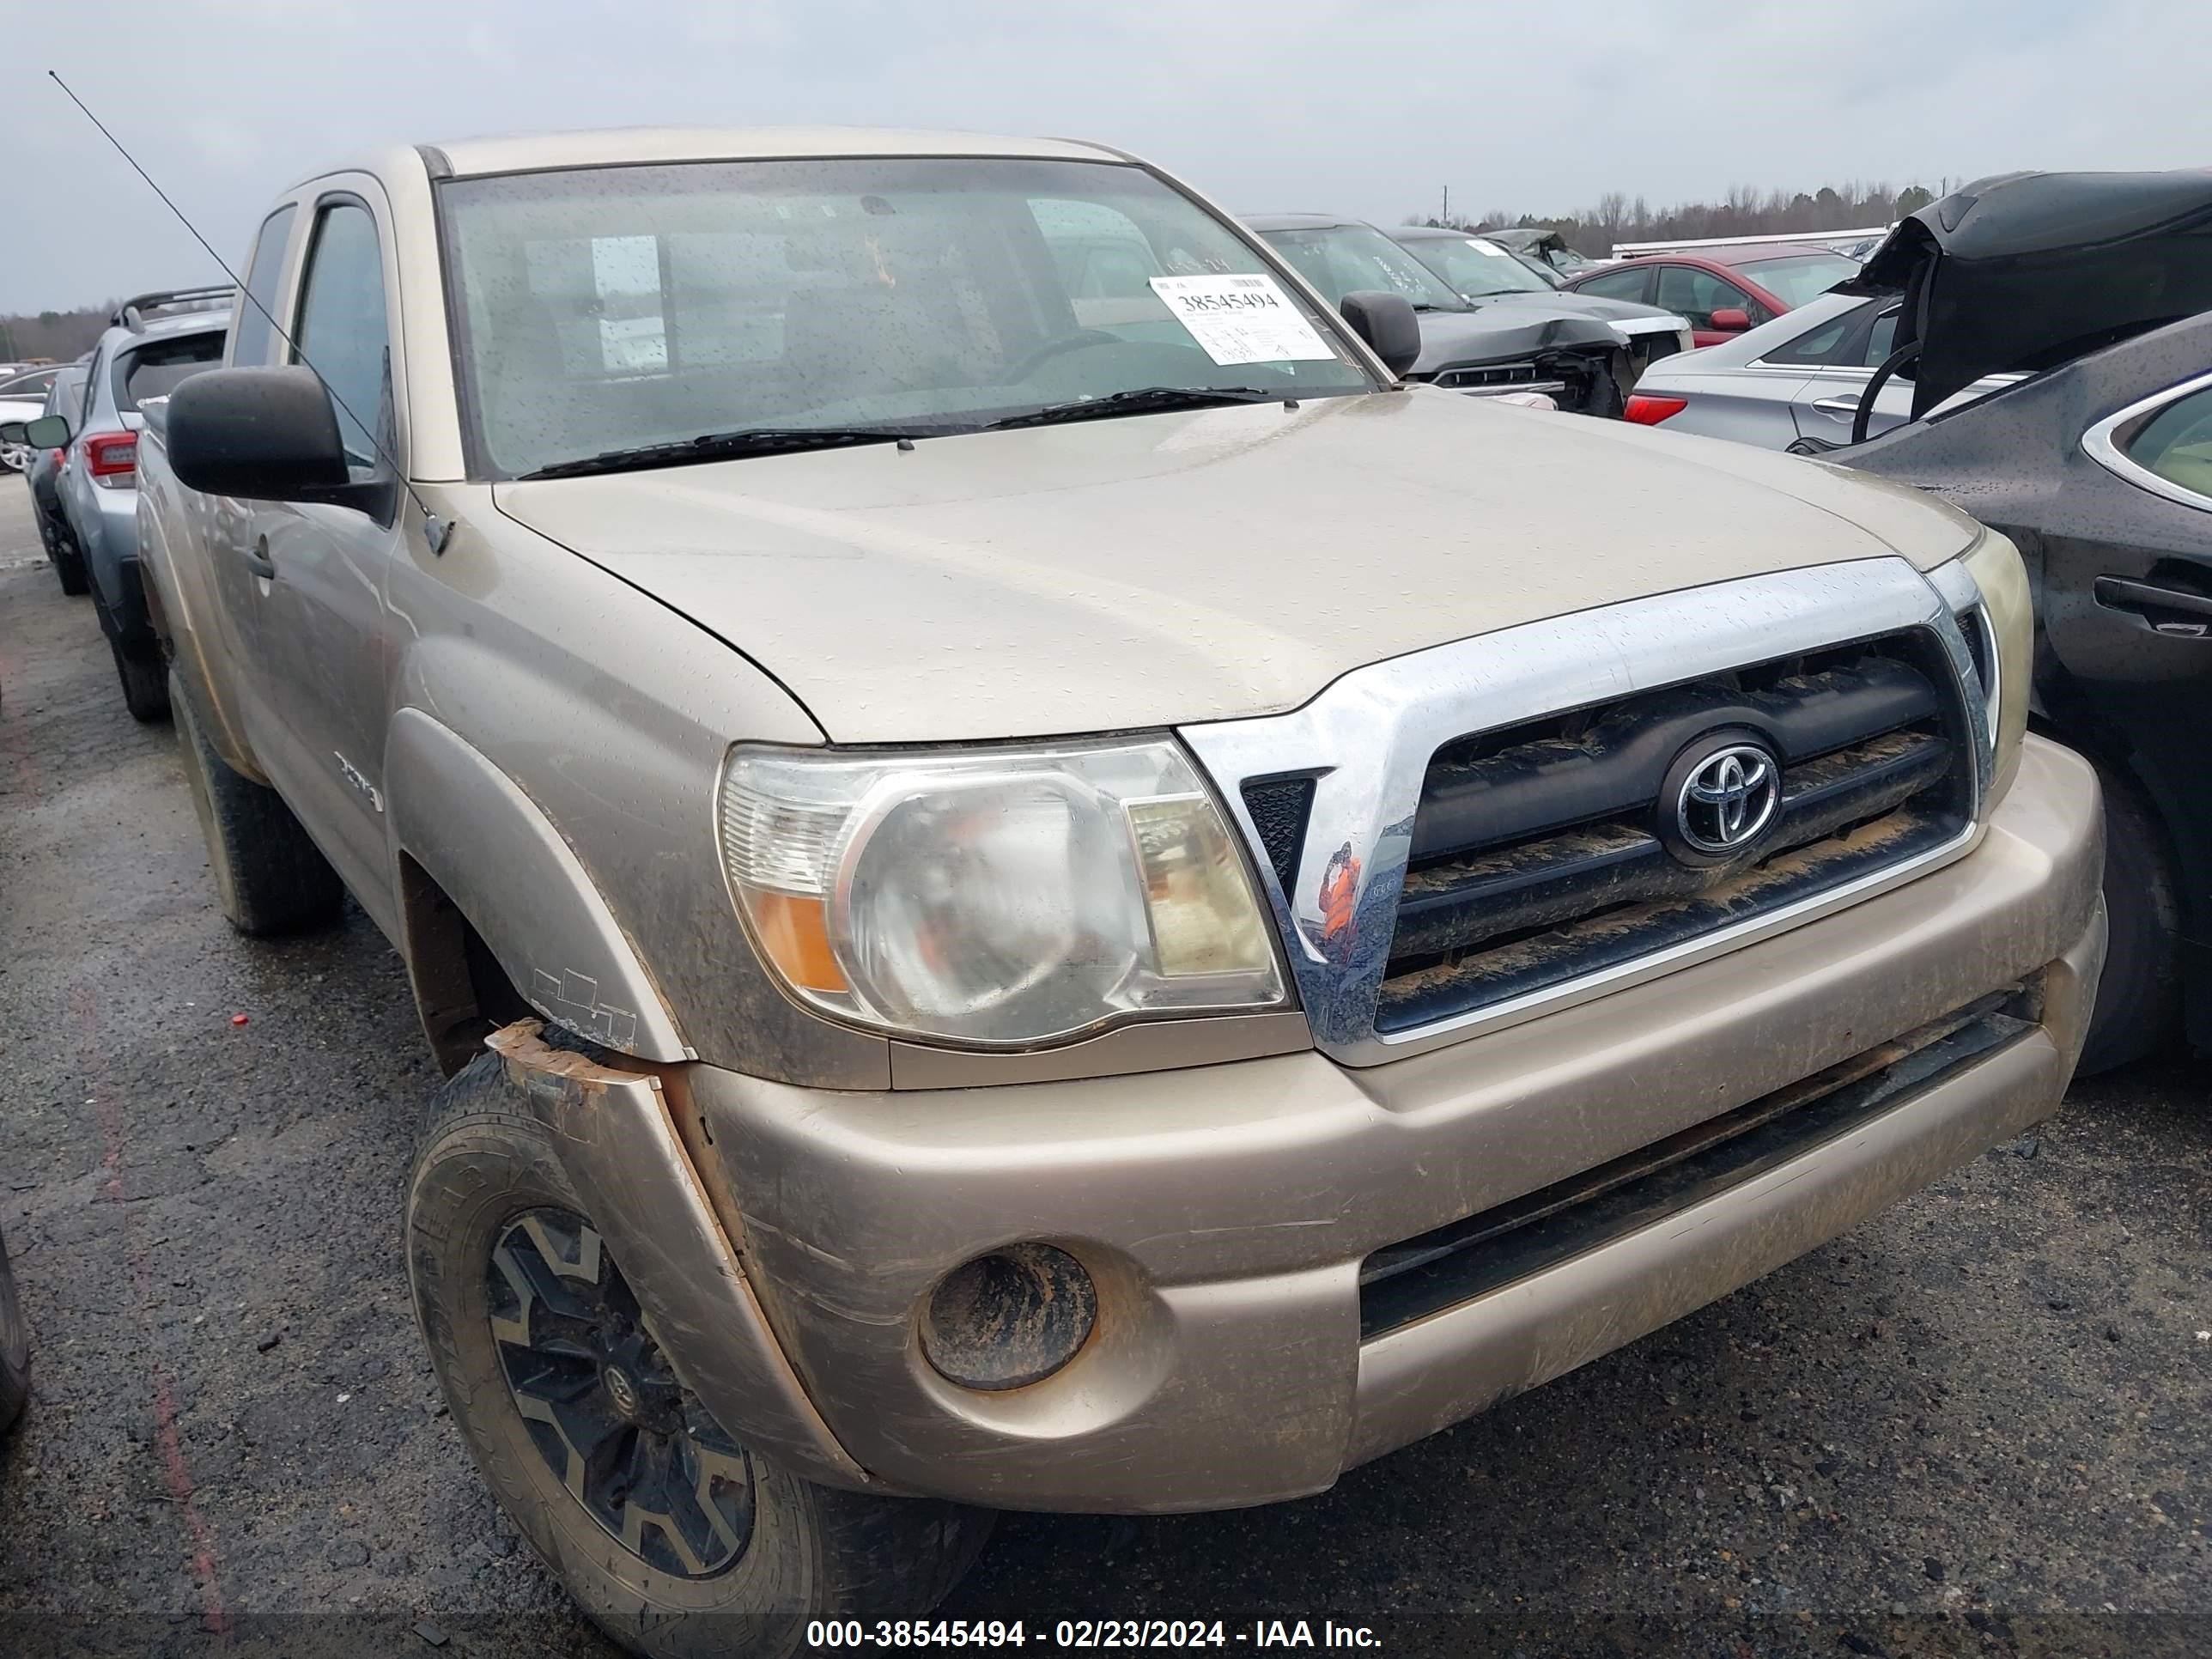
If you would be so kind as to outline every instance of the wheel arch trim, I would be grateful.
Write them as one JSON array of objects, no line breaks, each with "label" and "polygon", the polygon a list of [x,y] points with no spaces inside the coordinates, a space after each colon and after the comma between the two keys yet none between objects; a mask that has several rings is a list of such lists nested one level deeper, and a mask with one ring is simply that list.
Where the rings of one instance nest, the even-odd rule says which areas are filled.
[{"label": "wheel arch trim", "polygon": [[[474,927],[522,996],[547,1020],[627,1054],[664,1063],[695,1059],[663,998],[588,873],[541,809],[509,776],[456,732],[417,708],[402,708],[392,716],[386,739],[383,779],[395,881],[402,854],[412,860]],[[402,940],[413,974],[422,939]]]}]

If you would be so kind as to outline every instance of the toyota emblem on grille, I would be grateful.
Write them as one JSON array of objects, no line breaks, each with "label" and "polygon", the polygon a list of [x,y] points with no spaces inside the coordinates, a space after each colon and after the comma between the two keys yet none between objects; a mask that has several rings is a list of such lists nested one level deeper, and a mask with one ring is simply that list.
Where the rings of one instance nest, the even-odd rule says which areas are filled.
[{"label": "toyota emblem on grille", "polygon": [[1771,752],[1759,745],[1741,742],[1716,750],[1698,762],[1682,781],[1675,804],[1676,826],[1684,842],[1706,854],[1731,854],[1750,846],[1769,825],[1780,802],[1778,767]]}]

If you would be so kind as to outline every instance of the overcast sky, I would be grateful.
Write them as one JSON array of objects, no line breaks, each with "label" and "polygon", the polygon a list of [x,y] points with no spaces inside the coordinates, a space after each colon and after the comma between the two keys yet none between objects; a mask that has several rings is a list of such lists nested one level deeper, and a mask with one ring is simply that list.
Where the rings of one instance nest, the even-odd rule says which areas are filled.
[{"label": "overcast sky", "polygon": [[1845,5],[1551,0],[1127,0],[1078,6],[1057,0],[130,0],[107,6],[0,0],[0,311],[65,307],[216,276],[197,247],[43,75],[58,70],[234,264],[267,198],[293,178],[371,145],[581,125],[816,122],[919,125],[1085,137],[1121,145],[1180,173],[1239,210],[1328,209],[1389,221],[1434,208],[1445,185],[1457,206],[1565,212],[1614,189],[1661,201],[1715,198],[1733,185],[1806,190],[1848,179],[1929,182],[2014,168],[2212,166],[2212,6],[2204,0],[1862,0]]}]

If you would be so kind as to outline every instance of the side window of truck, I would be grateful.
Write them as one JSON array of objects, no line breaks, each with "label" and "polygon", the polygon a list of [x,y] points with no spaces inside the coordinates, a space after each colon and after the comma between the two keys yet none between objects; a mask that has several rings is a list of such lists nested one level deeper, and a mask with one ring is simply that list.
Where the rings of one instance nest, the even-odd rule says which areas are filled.
[{"label": "side window of truck", "polygon": [[372,422],[381,437],[389,434],[389,338],[380,252],[374,216],[359,201],[340,198],[323,205],[315,227],[301,291],[294,336],[300,357],[314,368],[333,394],[342,437],[349,463],[368,468],[378,465],[379,448],[369,434]]},{"label": "side window of truck", "polygon": [[231,362],[236,367],[266,367],[274,331],[268,318],[274,315],[277,301],[276,285],[297,206],[288,204],[269,216],[260,229],[247,270],[246,292],[250,297],[241,302],[235,326]]}]

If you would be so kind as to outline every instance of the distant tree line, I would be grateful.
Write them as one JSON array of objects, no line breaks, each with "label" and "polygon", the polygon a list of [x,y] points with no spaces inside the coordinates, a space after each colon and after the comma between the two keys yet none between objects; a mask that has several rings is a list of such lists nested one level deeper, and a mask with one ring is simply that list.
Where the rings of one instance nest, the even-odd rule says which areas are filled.
[{"label": "distant tree line", "polygon": [[65,311],[46,310],[35,314],[17,314],[0,317],[0,362],[45,358],[60,362],[72,361],[91,349],[107,325],[117,301]]},{"label": "distant tree line", "polygon": [[1406,222],[1477,230],[1539,227],[1557,229],[1570,246],[1595,258],[1609,255],[1617,243],[1718,238],[1882,227],[1916,210],[1952,185],[1946,179],[1933,190],[1916,184],[1896,191],[1886,183],[1847,182],[1840,186],[1824,185],[1812,193],[1733,186],[1719,203],[1694,202],[1653,208],[1644,197],[1609,191],[1591,206],[1558,217],[1493,208],[1475,220],[1412,215]]}]

